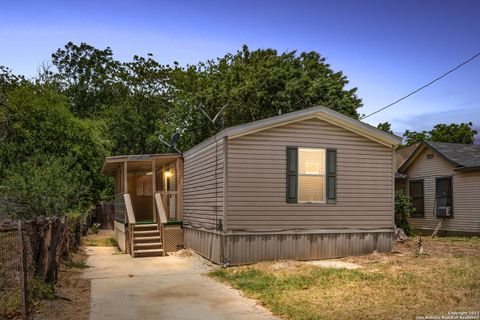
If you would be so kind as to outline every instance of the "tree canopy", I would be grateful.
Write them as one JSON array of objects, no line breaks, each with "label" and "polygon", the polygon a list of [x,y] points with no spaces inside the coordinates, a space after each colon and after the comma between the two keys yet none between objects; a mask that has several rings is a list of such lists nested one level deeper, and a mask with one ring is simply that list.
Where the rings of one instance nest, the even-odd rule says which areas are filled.
[{"label": "tree canopy", "polygon": [[[18,165],[24,163],[37,167],[44,163],[56,165],[56,162],[50,159],[62,159],[63,164],[71,166],[64,171],[77,171],[79,183],[87,191],[82,197],[82,202],[86,204],[99,201],[106,186],[106,180],[100,173],[103,163],[103,158],[108,154],[109,146],[108,138],[105,133],[103,122],[94,120],[77,118],[71,113],[68,98],[48,86],[42,86],[30,83],[25,83],[18,86],[6,94],[6,102],[0,106],[4,131],[0,145],[0,179],[8,180],[13,177],[24,176],[30,171],[23,166]],[[50,161],[45,161],[45,157],[49,157]],[[33,193],[36,189],[31,188]]]},{"label": "tree canopy", "polygon": [[377,126],[377,128],[388,133],[393,134],[393,131],[391,129],[391,124],[388,122],[382,122],[384,123],[379,123]]},{"label": "tree canopy", "polygon": [[[357,97],[355,88],[347,89],[348,81],[342,72],[334,71],[318,52],[281,52],[271,49],[250,50],[246,45],[234,53],[228,53],[222,57],[193,65],[181,66],[175,62],[171,65],[158,63],[150,53],[145,57],[135,55],[131,61],[117,61],[111,48],[99,49],[85,43],[75,44],[70,42],[52,54],[51,67],[45,66],[36,78],[29,80],[14,74],[6,67],[0,67],[0,121],[2,125],[0,133],[0,178],[7,189],[18,184],[18,199],[9,194],[9,202],[16,202],[18,208],[44,197],[51,197],[51,201],[41,204],[36,212],[40,215],[63,214],[67,207],[84,206],[102,199],[111,184],[100,174],[105,155],[140,154],[172,151],[158,141],[158,134],[169,136],[177,131],[183,132],[178,148],[186,150],[224,128],[316,105],[323,105],[357,119],[361,100]],[[213,117],[225,104],[229,104],[217,124],[211,124],[201,112],[200,108]],[[51,191],[59,192],[76,201],[53,197],[54,193],[48,193],[47,184],[51,184]],[[78,192],[74,195],[64,182],[68,182]],[[38,197],[29,196],[26,190],[34,190]],[[58,184],[52,183],[56,178],[62,180]],[[58,177],[65,171],[63,180]],[[19,210],[18,215],[27,216]]]},{"label": "tree canopy", "polygon": [[[224,128],[316,105],[322,105],[357,118],[361,101],[356,95],[356,88],[346,89],[348,81],[342,72],[334,72],[319,53],[313,52],[303,52],[299,54],[295,51],[280,53],[272,49],[249,50],[247,46],[233,54],[227,54],[223,57],[180,68],[176,62],[171,65],[161,65],[149,53],[146,57],[134,56],[131,62],[116,61],[110,48],[101,50],[84,43],[77,45],[69,42],[65,47],[56,51],[52,56],[53,65],[58,69],[52,80],[70,100],[72,113],[80,117],[105,119],[113,145],[112,152],[116,154],[137,153],[148,153],[166,151],[158,142],[158,134],[170,135],[179,129],[183,134],[178,148],[186,150]],[[217,126],[212,125],[196,107],[200,107],[213,116],[226,104],[228,104],[221,121]]]},{"label": "tree canopy", "polygon": [[[67,202],[69,206],[84,206],[102,199],[111,186],[109,181],[100,174],[105,155],[158,153],[172,151],[158,141],[159,133],[167,137],[178,131],[183,134],[177,147],[181,150],[186,150],[225,128],[321,104],[358,120],[362,102],[341,71],[335,71],[318,52],[281,52],[271,49],[250,50],[247,46],[218,58],[181,67],[178,63],[160,64],[150,53],[144,57],[135,55],[130,61],[117,61],[111,48],[99,49],[85,43],[77,44],[70,42],[52,54],[52,68],[46,67],[32,81],[14,74],[7,67],[0,67],[0,173],[1,185],[17,185],[43,193],[42,181],[51,181],[46,175],[58,178],[59,171],[69,171],[73,176],[65,175],[65,181],[69,181],[79,190],[78,203]],[[472,143],[475,132],[470,124],[437,125],[430,131],[417,132],[407,131],[404,136],[408,144],[426,140]],[[200,109],[212,117],[226,105],[226,109],[215,124],[210,123]],[[378,128],[391,133],[390,122],[378,124]],[[67,186],[57,185],[59,191]],[[46,216],[50,210],[42,210]],[[27,172],[31,177],[22,177]]]},{"label": "tree canopy", "polygon": [[417,143],[425,141],[447,142],[454,143],[473,144],[475,140],[475,136],[479,131],[472,129],[473,124],[470,122],[468,123],[463,123],[457,124],[453,123],[448,125],[446,124],[438,124],[434,126],[432,130],[419,132],[406,130],[403,136],[405,140],[405,145],[408,146]]},{"label": "tree canopy", "polygon": [[82,170],[67,159],[49,156],[37,156],[11,168],[6,173],[6,178],[2,183],[2,200],[3,208],[15,218],[25,219],[29,220],[39,217],[56,217],[65,215],[69,210],[73,210],[80,202],[81,198],[87,190],[81,182],[81,176]]},{"label": "tree canopy", "polygon": [[[361,105],[361,101],[356,95],[356,88],[346,89],[348,81],[342,72],[334,72],[318,52],[303,52],[299,54],[295,51],[280,53],[272,49],[262,49],[251,51],[246,45],[242,48],[234,54],[228,54],[223,57],[183,69],[176,69],[174,73],[174,86],[177,91],[177,102],[183,112],[176,113],[184,119],[188,118],[186,134],[190,146],[195,144],[208,137],[223,127],[228,127],[266,118],[280,114],[319,105],[327,107],[357,119],[359,115],[357,110]],[[205,111],[213,116],[227,103],[222,124],[216,127],[200,125],[206,123],[203,115],[187,106],[201,105]]]}]

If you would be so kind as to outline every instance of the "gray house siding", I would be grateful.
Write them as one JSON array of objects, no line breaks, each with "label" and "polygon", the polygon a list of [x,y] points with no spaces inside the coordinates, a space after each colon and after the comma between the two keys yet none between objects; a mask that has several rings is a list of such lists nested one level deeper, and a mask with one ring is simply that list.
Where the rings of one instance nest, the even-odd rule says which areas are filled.
[{"label": "gray house siding", "polygon": [[224,147],[222,139],[216,143],[213,143],[199,150],[184,157],[183,204],[184,241],[186,248],[191,248],[216,263],[220,263],[220,237],[216,229],[219,221],[223,221],[224,215],[224,207],[223,202],[224,190]]},{"label": "gray house siding", "polygon": [[[445,219],[440,230],[444,232],[457,233],[473,233],[480,234],[480,172],[463,172],[455,171],[453,166],[439,155],[426,147],[406,170],[407,179],[406,188],[409,194],[409,181],[423,179],[424,183],[424,217],[412,218],[410,220],[411,224],[415,229],[433,231],[441,219],[436,218],[434,211],[435,187],[435,178],[441,177],[451,176],[453,189],[453,219]],[[433,159],[427,159],[427,154],[433,154]]]},{"label": "gray house siding", "polygon": [[223,168],[224,164],[223,143],[221,139],[217,144],[213,143],[205,148],[184,158],[184,169],[183,192],[184,205],[183,210],[183,220],[185,225],[210,230],[215,229],[219,219],[223,219]]},{"label": "gray house siding", "polygon": [[[215,174],[215,146],[211,139],[185,153],[184,164],[184,215],[185,247],[193,249],[216,263],[228,262],[233,265],[280,259],[297,259],[301,260],[340,257],[348,255],[364,254],[375,251],[389,251],[393,243],[393,193],[394,189],[393,146],[387,146],[334,124],[314,117],[264,129],[238,137],[222,137],[217,147],[217,169]],[[337,188],[336,203],[286,203],[286,146],[335,149],[337,153]],[[217,211],[215,211],[215,189],[217,193]],[[217,224],[221,218],[221,231]]]},{"label": "gray house siding", "polygon": [[[386,228],[390,230],[393,226],[393,156],[392,149],[339,127],[317,119],[308,119],[229,140],[228,149],[228,231],[267,231],[327,229],[349,230],[354,229],[368,230]],[[337,150],[337,202],[332,204],[295,204],[285,202],[286,186],[286,146],[322,148],[333,148]]]}]

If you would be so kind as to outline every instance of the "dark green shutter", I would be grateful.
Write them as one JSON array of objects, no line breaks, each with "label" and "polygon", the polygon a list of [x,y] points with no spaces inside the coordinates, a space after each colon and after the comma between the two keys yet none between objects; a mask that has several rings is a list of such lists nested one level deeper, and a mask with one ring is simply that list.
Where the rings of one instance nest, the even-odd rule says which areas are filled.
[{"label": "dark green shutter", "polygon": [[326,153],[326,169],[327,167],[326,174],[327,172],[326,179],[326,185],[327,203],[336,203],[336,186],[337,164],[337,158],[335,149],[327,149]]},{"label": "dark green shutter", "polygon": [[297,193],[298,183],[298,147],[287,147],[287,152],[286,157],[287,157],[286,180],[286,203],[297,203],[297,197],[298,191]]}]

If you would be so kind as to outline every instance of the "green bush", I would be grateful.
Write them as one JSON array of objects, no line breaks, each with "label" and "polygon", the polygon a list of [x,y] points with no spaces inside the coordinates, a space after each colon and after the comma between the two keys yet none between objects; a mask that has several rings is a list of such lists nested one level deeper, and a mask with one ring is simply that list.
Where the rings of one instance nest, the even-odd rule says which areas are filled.
[{"label": "green bush", "polygon": [[81,244],[83,234],[84,234],[86,229],[86,225],[85,221],[86,213],[74,211],[67,214],[68,218],[68,221],[67,225],[68,231],[66,235],[66,242],[63,255],[67,257],[70,252],[76,252],[79,248]]},{"label": "green bush", "polygon": [[412,208],[412,204],[410,198],[406,195],[404,190],[399,190],[395,192],[395,223],[397,227],[403,229],[406,235],[411,236],[415,234],[409,223],[408,218],[410,218],[412,212],[414,212],[414,208]]},{"label": "green bush", "polygon": [[34,276],[28,280],[28,291],[31,300],[37,300],[35,301],[47,299],[48,300],[53,300],[55,297],[55,292],[54,285],[49,283],[44,282],[41,278]]},{"label": "green bush", "polygon": [[11,167],[6,173],[6,177],[2,182],[3,188],[1,189],[2,205],[7,213],[11,216],[16,219],[32,220],[37,218],[58,217],[63,217],[67,211],[79,205],[80,198],[85,193],[80,181],[81,172],[78,168],[73,159],[66,157],[62,158],[51,156],[42,155],[33,157],[22,163]]}]

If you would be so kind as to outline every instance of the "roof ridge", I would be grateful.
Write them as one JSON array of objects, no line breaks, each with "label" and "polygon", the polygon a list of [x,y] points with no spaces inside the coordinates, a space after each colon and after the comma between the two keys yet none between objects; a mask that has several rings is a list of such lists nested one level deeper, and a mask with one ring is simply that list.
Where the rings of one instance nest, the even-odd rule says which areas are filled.
[{"label": "roof ridge", "polygon": [[272,125],[274,126],[291,121],[301,120],[303,118],[313,117],[316,115],[323,115],[324,119],[330,118],[330,120],[336,119],[337,125],[342,122],[345,129],[353,131],[353,127],[371,137],[375,137],[382,141],[390,145],[396,145],[401,142],[401,138],[395,135],[384,131],[364,122],[327,107],[321,106],[314,106],[307,108],[298,110],[250,122],[227,128],[201,142],[183,153],[186,155],[191,155],[211,144],[216,142],[224,137],[236,137],[258,131],[262,130],[267,127]]}]

